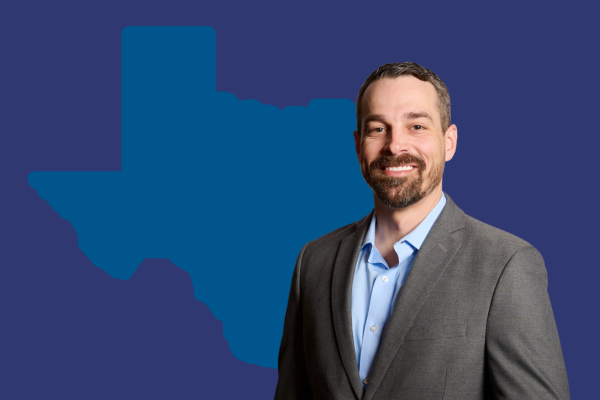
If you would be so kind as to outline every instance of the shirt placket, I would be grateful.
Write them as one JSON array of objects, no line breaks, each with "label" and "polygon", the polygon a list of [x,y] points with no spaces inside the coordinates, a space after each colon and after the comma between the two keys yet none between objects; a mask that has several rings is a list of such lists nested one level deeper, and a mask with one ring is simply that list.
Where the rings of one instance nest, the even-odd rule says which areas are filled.
[{"label": "shirt placket", "polygon": [[363,355],[371,354],[377,351],[383,330],[388,317],[390,303],[394,293],[394,286],[397,270],[395,269],[386,269],[376,277],[371,294],[368,312],[363,334],[360,368],[360,376],[362,381],[368,376],[373,358],[371,357],[363,357]]},{"label": "shirt placket", "polygon": [[402,272],[405,276],[406,270],[397,267],[404,263],[407,259],[413,255],[414,249],[404,241],[395,245],[394,248],[399,258],[399,263],[395,268],[387,269],[378,274],[373,285],[369,302],[368,314],[363,332],[362,348],[361,352],[359,368],[359,373],[363,386],[367,380],[374,357],[366,355],[375,354],[378,349],[384,328],[393,307],[392,302],[396,289],[398,279],[398,273]]}]

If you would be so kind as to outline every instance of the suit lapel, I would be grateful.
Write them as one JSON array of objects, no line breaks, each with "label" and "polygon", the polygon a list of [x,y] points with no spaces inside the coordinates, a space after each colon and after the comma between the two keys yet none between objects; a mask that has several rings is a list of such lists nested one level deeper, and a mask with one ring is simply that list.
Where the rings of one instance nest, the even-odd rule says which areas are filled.
[{"label": "suit lapel", "polygon": [[464,215],[446,193],[447,202],[442,212],[434,224],[417,255],[395,305],[394,310],[388,321],[369,375],[370,383],[366,386],[364,400],[371,400],[377,389],[402,343],[406,334],[414,319],[461,244],[459,240],[451,235],[451,233],[464,227]]},{"label": "suit lapel", "polygon": [[362,242],[370,224],[373,213],[372,211],[368,216],[357,222],[355,231],[341,241],[335,261],[332,282],[332,305],[334,326],[338,347],[346,373],[356,396],[360,400],[363,395],[362,385],[359,374],[352,332],[352,321],[351,298],[352,286],[355,268]]}]

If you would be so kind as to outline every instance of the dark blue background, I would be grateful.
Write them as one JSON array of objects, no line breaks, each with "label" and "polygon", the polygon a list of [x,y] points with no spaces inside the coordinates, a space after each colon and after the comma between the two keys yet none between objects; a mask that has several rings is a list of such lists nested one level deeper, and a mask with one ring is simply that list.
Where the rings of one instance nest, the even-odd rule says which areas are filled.
[{"label": "dark blue background", "polygon": [[[596,203],[599,93],[596,9],[590,3],[444,2],[283,3],[163,1],[45,2],[3,3],[0,9],[2,47],[1,120],[2,223],[0,295],[2,326],[2,396],[8,398],[168,398],[206,397],[237,398],[236,389],[263,399],[272,396],[277,374],[272,370],[244,364],[231,357],[220,333],[219,322],[193,298],[189,277],[166,260],[147,260],[129,281],[117,281],[94,267],[77,246],[76,232],[49,207],[26,182],[30,171],[119,171],[121,166],[120,109],[121,31],[125,26],[170,25],[213,26],[217,39],[217,89],[280,107],[307,104],[312,98],[355,98],[359,85],[372,70],[385,62],[415,61],[435,71],[448,85],[452,98],[453,121],[459,128],[458,153],[446,169],[444,188],[467,214],[524,238],[542,251],[549,274],[549,290],[563,348],[573,398],[593,398],[599,352],[597,344],[598,264],[596,260],[598,212]],[[296,140],[320,142],[308,133]],[[321,172],[316,164],[306,174]]]}]

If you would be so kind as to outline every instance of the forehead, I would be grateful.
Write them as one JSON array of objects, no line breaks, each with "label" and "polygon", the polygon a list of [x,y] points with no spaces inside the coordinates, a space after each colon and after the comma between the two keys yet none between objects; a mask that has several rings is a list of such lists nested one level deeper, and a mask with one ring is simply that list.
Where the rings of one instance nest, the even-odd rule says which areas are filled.
[{"label": "forehead", "polygon": [[390,117],[397,115],[403,115],[408,112],[419,111],[427,111],[439,124],[440,120],[437,106],[438,102],[437,92],[432,84],[428,82],[422,81],[412,76],[402,76],[395,78],[385,78],[375,81],[366,89],[362,102],[362,120],[372,114],[378,114]]}]

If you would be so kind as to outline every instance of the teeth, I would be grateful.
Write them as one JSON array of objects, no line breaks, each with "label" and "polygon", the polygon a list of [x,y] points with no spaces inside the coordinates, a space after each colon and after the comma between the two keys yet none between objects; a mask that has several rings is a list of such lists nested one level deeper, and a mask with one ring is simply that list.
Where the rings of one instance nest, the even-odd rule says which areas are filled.
[{"label": "teeth", "polygon": [[413,169],[413,166],[404,166],[400,167],[386,167],[385,170],[396,171],[400,171],[409,170]]}]

